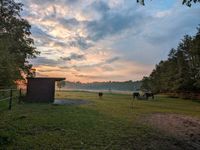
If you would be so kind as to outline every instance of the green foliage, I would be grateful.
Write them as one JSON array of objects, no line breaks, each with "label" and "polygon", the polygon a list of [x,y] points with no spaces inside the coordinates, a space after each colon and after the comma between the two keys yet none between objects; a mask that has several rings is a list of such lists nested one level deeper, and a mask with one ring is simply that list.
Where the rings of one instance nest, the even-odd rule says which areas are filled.
[{"label": "green foliage", "polygon": [[[191,7],[193,4],[200,3],[200,0],[182,0],[182,4],[184,5],[188,5],[186,6]],[[141,5],[145,5],[145,0],[137,0],[137,3],[140,3]]]},{"label": "green foliage", "polygon": [[33,47],[34,42],[32,38],[30,38],[31,33],[30,30],[31,27],[28,22],[24,19],[20,17],[20,12],[22,9],[22,5],[21,3],[17,3],[13,0],[0,0],[0,86],[9,86],[13,84],[15,80],[19,79],[23,79],[22,78],[21,74],[29,75],[30,73],[30,68],[32,67],[27,60],[27,58],[34,58],[39,52],[35,50],[35,47]]},{"label": "green foliage", "polygon": [[200,2],[200,0],[183,0],[182,4],[186,4],[187,6],[191,7],[193,3],[194,4]]},{"label": "green foliage", "polygon": [[197,31],[196,35],[192,37],[188,35],[185,36],[179,44],[177,48],[178,49],[172,49],[169,54],[167,60],[163,61],[160,62],[152,72],[149,77],[144,77],[143,79],[143,83],[142,87],[148,89],[150,89],[155,92],[160,92],[189,91],[199,91],[200,89],[200,28],[197,28],[198,31]]},{"label": "green foliage", "polygon": [[150,90],[151,90],[151,88],[150,79],[147,77],[143,77],[142,82],[142,84],[141,89]]}]

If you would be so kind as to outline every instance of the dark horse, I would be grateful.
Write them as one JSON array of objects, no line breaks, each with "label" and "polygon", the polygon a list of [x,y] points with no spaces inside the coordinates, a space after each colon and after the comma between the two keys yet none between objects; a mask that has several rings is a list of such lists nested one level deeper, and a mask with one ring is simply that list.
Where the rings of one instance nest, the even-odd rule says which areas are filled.
[{"label": "dark horse", "polygon": [[139,92],[135,92],[132,94],[133,98],[133,99],[138,98],[140,96]]},{"label": "dark horse", "polygon": [[103,94],[104,93],[100,92],[98,94],[100,99],[101,97],[102,99]]},{"label": "dark horse", "polygon": [[153,100],[154,98],[154,94],[150,92],[146,93],[145,92],[145,96],[148,101],[148,99],[150,96]]}]

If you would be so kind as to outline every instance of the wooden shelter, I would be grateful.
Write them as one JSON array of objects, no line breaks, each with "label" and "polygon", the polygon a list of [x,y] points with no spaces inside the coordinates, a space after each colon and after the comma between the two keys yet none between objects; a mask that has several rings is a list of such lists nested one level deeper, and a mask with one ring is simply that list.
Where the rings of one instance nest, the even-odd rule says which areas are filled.
[{"label": "wooden shelter", "polygon": [[66,79],[64,78],[59,78],[41,77],[36,77],[34,78],[27,78],[28,83],[27,84],[27,91],[26,100],[24,101],[31,102],[54,102],[55,86],[55,82],[57,81],[61,81]]}]

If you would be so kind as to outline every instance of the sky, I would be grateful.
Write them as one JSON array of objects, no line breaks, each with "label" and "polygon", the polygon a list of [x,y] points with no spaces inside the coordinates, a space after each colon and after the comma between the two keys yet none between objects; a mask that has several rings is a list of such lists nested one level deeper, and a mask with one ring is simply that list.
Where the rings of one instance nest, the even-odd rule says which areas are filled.
[{"label": "sky", "polygon": [[24,6],[21,16],[28,20],[32,27],[31,29],[32,35],[31,35],[35,42],[35,47],[42,53],[35,59],[29,60],[36,69],[36,73],[38,77],[64,77],[69,81],[93,82],[96,81],[114,81],[141,80],[144,76],[148,76],[159,61],[167,59],[167,56],[171,48],[176,48],[178,44],[185,34],[194,35],[196,32],[196,28],[200,23],[200,4],[194,5],[190,8],[181,4],[181,1],[169,0],[155,0],[151,1],[146,0],[145,7],[135,2],[137,0],[21,0]]}]

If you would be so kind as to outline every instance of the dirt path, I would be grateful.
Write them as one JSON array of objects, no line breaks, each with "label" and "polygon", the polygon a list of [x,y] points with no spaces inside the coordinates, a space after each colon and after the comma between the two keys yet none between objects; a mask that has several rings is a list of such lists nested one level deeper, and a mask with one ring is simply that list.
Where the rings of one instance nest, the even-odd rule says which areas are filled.
[{"label": "dirt path", "polygon": [[200,119],[195,118],[187,116],[180,115],[176,114],[156,113],[149,116],[144,119],[144,122],[151,125],[152,126],[169,135],[174,137],[179,140],[186,142],[190,147],[192,149],[196,149],[200,150]]}]

